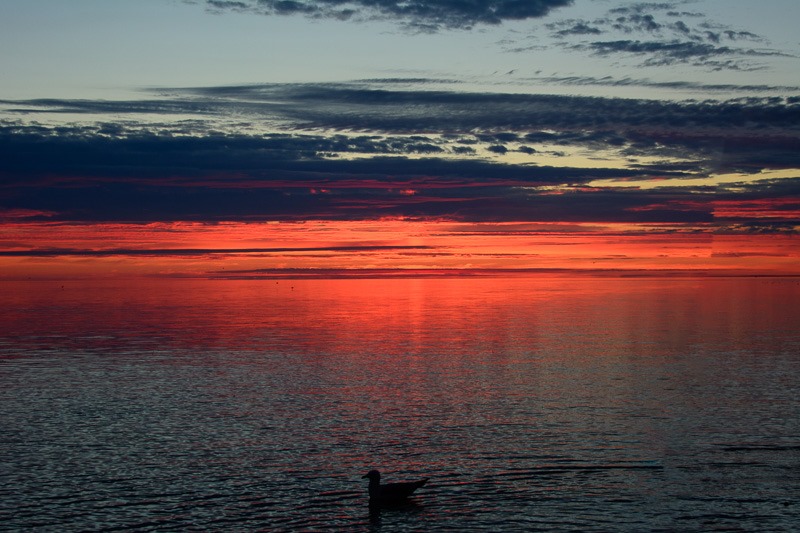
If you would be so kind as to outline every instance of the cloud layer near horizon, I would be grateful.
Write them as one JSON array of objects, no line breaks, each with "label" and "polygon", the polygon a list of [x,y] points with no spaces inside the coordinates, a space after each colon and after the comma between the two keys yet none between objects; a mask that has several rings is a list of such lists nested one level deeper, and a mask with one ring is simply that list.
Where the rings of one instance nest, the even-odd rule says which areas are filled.
[{"label": "cloud layer near horizon", "polygon": [[[187,88],[136,101],[44,100],[5,102],[7,112],[28,119],[41,115],[66,114],[83,118],[82,124],[51,126],[20,120],[0,123],[1,172],[0,217],[31,220],[131,221],[367,220],[390,216],[476,221],[696,223],[743,231],[794,231],[798,224],[797,201],[800,175],[747,182],[746,175],[800,167],[800,104],[794,98],[754,98],[717,102],[675,102],[605,98],[376,88],[357,84],[266,85]],[[708,187],[690,181],[722,173],[742,173],[741,183]],[[753,217],[747,206],[757,201],[771,206],[774,215]],[[643,190],[625,183],[670,180],[672,186]],[[282,124],[282,131],[257,131],[262,124]],[[110,114],[128,117],[114,122],[101,121]],[[719,210],[721,200],[735,207]]]}]

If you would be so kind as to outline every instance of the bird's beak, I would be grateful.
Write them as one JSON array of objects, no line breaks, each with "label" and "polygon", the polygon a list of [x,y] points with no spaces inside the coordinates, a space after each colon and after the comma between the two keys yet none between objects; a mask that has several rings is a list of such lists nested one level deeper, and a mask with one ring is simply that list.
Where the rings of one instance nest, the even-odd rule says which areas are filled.
[{"label": "bird's beak", "polygon": [[370,477],[369,476],[368,474],[363,476],[362,475],[362,479],[366,479]]}]

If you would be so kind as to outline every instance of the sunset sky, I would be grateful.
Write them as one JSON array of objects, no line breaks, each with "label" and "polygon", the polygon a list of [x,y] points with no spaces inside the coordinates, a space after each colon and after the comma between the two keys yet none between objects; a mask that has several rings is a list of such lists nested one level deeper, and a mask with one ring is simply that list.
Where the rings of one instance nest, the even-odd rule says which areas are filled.
[{"label": "sunset sky", "polygon": [[800,275],[800,39],[796,27],[800,12],[798,0],[696,0],[653,2],[604,0],[151,0],[0,0],[0,279],[165,276],[234,277],[523,273]]}]

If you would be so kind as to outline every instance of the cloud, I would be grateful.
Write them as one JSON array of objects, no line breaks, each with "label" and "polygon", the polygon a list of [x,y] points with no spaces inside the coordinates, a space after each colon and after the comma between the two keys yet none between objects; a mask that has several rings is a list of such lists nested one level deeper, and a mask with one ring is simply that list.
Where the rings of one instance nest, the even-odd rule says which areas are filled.
[{"label": "cloud", "polygon": [[554,36],[561,38],[579,35],[599,35],[605,32],[586,21],[576,20],[568,20],[550,24],[546,26],[554,31]]},{"label": "cloud", "polygon": [[766,50],[733,48],[725,46],[716,46],[711,44],[677,40],[663,41],[616,40],[618,41],[596,41],[584,44],[576,44],[571,47],[576,50],[586,50],[600,56],[607,56],[621,53],[646,57],[641,65],[648,66],[667,66],[683,63],[688,63],[698,66],[706,67],[712,70],[759,70],[761,66],[741,61],[741,57],[757,57],[786,56],[787,54],[773,50]]},{"label": "cloud", "polygon": [[[639,67],[656,67],[685,64],[708,70],[727,70],[750,71],[764,69],[766,59],[773,57],[795,57],[790,53],[769,47],[753,48],[738,45],[743,41],[766,43],[764,38],[752,32],[733,28],[713,21],[703,14],[677,11],[678,2],[646,3],[631,4],[610,9],[604,16],[590,20],[582,19],[556,20],[545,25],[556,45],[568,51],[588,52],[596,56],[605,57],[624,55],[640,59]],[[523,52],[531,48],[523,46],[509,49],[513,52]],[[592,41],[580,40],[591,37]]]},{"label": "cloud", "polygon": [[541,76],[530,80],[545,83],[564,85],[587,86],[632,87],[648,87],[662,89],[685,90],[692,90],[702,92],[741,92],[746,93],[771,92],[796,93],[800,92],[800,86],[792,85],[746,84],[718,84],[679,80],[671,81],[657,81],[647,78],[632,78],[628,77],[618,78],[610,76],[597,77],[591,76]]},{"label": "cloud", "polygon": [[496,93],[475,93],[448,91],[383,90],[343,84],[309,84],[305,85],[274,85],[185,89],[185,93],[193,98],[218,98],[220,106],[248,106],[257,111],[260,101],[266,104],[260,112],[281,114],[277,118],[290,121],[297,128],[331,128],[343,130],[404,133],[424,131],[444,133],[482,131],[537,131],[549,129],[600,129],[636,126],[650,126],[693,127],[700,122],[710,127],[749,123],[754,129],[756,124],[789,126],[799,110],[782,99],[752,99],[746,102],[677,102],[612,98]]},{"label": "cloud", "polygon": [[[470,159],[417,158],[377,155],[366,159],[321,158],[309,148],[331,145],[337,141],[318,136],[280,136],[263,138],[231,135],[180,138],[139,134],[118,138],[90,135],[87,128],[75,128],[74,136],[61,127],[57,135],[38,126],[24,133],[21,127],[0,133],[0,155],[5,163],[0,178],[0,210],[15,213],[43,213],[46,221],[103,221],[136,222],[187,220],[207,222],[228,220],[249,221],[257,220],[368,219],[390,216],[476,220],[671,220],[707,220],[708,213],[681,210],[637,211],[629,209],[652,202],[646,196],[624,191],[582,190],[578,185],[597,179],[647,177],[648,171],[607,168],[581,168],[513,165]],[[500,134],[490,138],[513,139],[511,134]],[[549,194],[553,187],[561,188],[562,195]],[[376,140],[368,138],[358,142],[369,144]]]},{"label": "cloud", "polygon": [[[763,169],[800,168],[800,100],[774,97],[678,102],[612,98],[371,88],[359,83],[341,84],[276,84],[160,90],[157,98],[125,101],[57,100],[6,101],[2,105],[24,120],[61,112],[84,118],[80,123],[49,125],[21,120],[0,121],[0,211],[24,222],[109,221],[141,223],[155,221],[367,220],[394,217],[480,221],[715,223],[719,215],[710,201],[689,202],[711,192],[740,197],[798,195],[798,184],[781,179],[784,190],[740,186],[726,190],[688,185],[644,190],[626,186],[626,181],[695,178],[726,172],[757,173]],[[565,156],[563,166],[552,166],[555,153],[583,157],[579,166]],[[779,223],[792,224],[789,211],[781,209]],[[258,129],[263,123],[283,125],[276,132]],[[577,79],[576,83],[610,83],[614,80]],[[610,185],[591,187],[598,180]]]},{"label": "cloud", "polygon": [[428,246],[367,245],[363,246],[294,247],[248,248],[167,248],[114,248],[92,249],[62,248],[45,248],[18,250],[0,250],[0,257],[101,257],[124,256],[186,256],[276,254],[322,252],[336,253],[390,251],[428,250]]},{"label": "cloud", "polygon": [[[304,135],[275,134],[259,136],[210,134],[199,136],[159,135],[149,130],[106,135],[107,125],[93,127],[56,128],[9,126],[0,129],[0,157],[5,162],[0,176],[0,212],[36,214],[46,212],[46,220],[113,221],[138,222],[180,220],[210,221],[231,220],[287,220],[371,218],[385,216],[472,218],[489,215],[494,207],[509,206],[508,216],[518,216],[529,207],[523,187],[536,187],[542,184],[579,183],[595,179],[644,176],[643,170],[533,166],[493,163],[459,154],[452,159],[383,154],[396,142],[404,152],[424,153],[431,150],[423,135],[394,140],[380,136]],[[351,150],[372,151],[371,158],[326,157],[319,149],[345,155]]]},{"label": "cloud", "polygon": [[[84,125],[47,127],[10,121],[0,124],[5,169],[33,172],[59,163],[62,173],[74,166],[91,177],[95,168],[146,175],[158,168],[192,169],[196,173],[225,171],[250,172],[262,169],[276,173],[363,170],[378,158],[392,157],[399,174],[424,172],[413,159],[423,156],[439,156],[444,164],[465,173],[479,168],[489,176],[531,174],[526,166],[484,167],[476,159],[489,153],[513,152],[543,155],[563,150],[591,150],[596,156],[657,158],[672,163],[672,173],[704,174],[713,170],[756,172],[766,168],[799,167],[800,103],[796,98],[772,97],[678,102],[614,98],[444,91],[371,89],[358,84],[279,84],[173,89],[156,99],[135,101],[41,100],[5,102],[8,108],[23,116],[33,113],[76,113],[104,120]],[[560,83],[583,84],[648,85],[648,79],[553,78]],[[295,133],[260,133],[258,124],[276,124]],[[556,175],[539,167],[536,174],[547,180]],[[629,167],[643,173],[649,168],[632,161]],[[654,86],[692,87],[687,81]],[[666,173],[670,167],[661,164],[651,170]],[[35,146],[42,157],[26,157]],[[123,118],[111,123],[107,118],[110,113]],[[149,157],[142,160],[136,150],[145,150]],[[139,114],[147,115],[147,122],[137,121]]]},{"label": "cloud", "polygon": [[[708,196],[708,189],[689,187],[644,191],[633,188],[593,187],[586,185],[596,179],[646,179],[654,169],[579,168],[512,165],[465,159],[454,160],[379,156],[356,160],[307,158],[303,142],[317,143],[320,139],[287,139],[287,146],[296,146],[298,150],[277,150],[277,156],[261,148],[258,139],[246,137],[118,139],[90,138],[83,129],[75,140],[66,135],[29,134],[23,139],[0,135],[0,151],[5,158],[13,155],[0,177],[0,211],[25,214],[29,221],[135,222],[190,220],[201,222],[285,220],[359,220],[401,217],[471,221],[526,221],[664,223],[713,223],[720,199],[798,197],[800,180],[779,180],[774,183],[740,184]],[[791,204],[783,202],[771,224],[793,227]],[[569,142],[569,133],[530,134],[517,140],[531,143],[544,139]],[[261,249],[220,250],[195,249],[176,253],[192,254],[233,253],[272,253]],[[78,251],[40,250],[39,255],[92,255]],[[147,253],[113,249],[102,253],[109,255]],[[613,138],[596,135],[592,142],[612,142]],[[658,169],[659,175],[669,175],[669,169]]]},{"label": "cloud", "polygon": [[468,29],[481,24],[497,25],[505,21],[538,18],[548,15],[551,10],[572,4],[573,0],[455,0],[439,2],[423,0],[249,0],[243,1],[207,0],[206,5],[210,11],[221,13],[226,11],[251,12],[266,15],[300,15],[315,19],[351,20],[355,21],[378,20],[394,20],[409,30],[431,32],[443,29]]}]

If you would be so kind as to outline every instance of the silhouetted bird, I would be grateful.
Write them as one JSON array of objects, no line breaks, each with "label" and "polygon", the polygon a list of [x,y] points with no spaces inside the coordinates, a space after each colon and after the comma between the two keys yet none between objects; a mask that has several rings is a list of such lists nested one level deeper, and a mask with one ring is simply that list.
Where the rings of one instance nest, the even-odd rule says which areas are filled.
[{"label": "silhouetted bird", "polygon": [[417,489],[427,484],[428,478],[411,482],[399,482],[384,484],[380,483],[380,473],[376,470],[370,470],[363,478],[369,479],[369,505],[375,505],[390,504],[403,502]]}]

